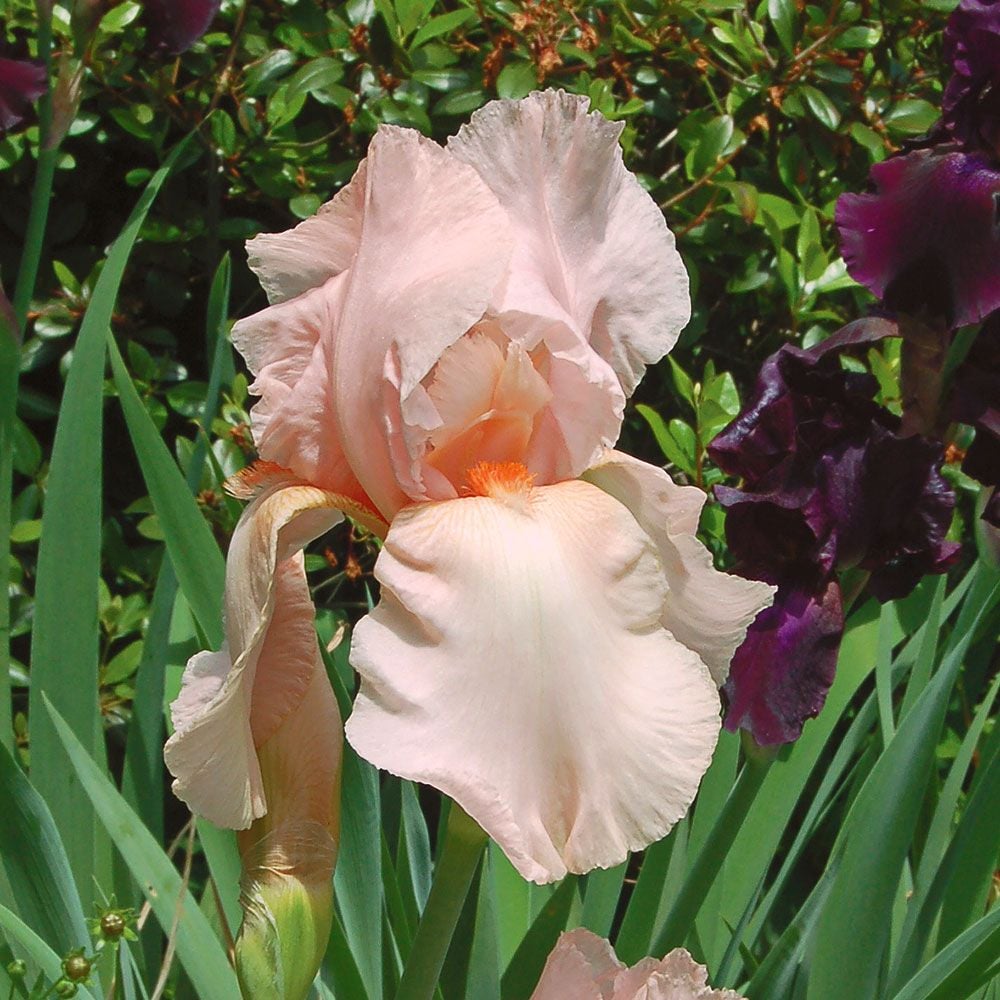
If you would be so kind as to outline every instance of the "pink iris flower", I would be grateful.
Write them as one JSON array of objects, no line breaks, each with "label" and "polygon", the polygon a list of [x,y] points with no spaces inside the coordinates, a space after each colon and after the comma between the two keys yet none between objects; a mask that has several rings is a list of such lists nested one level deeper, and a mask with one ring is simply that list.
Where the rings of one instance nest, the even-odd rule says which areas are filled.
[{"label": "pink iris flower", "polygon": [[540,883],[614,864],[663,836],[689,807],[718,740],[721,685],[749,623],[771,599],[772,587],[718,572],[695,534],[705,494],[674,483],[664,471],[614,451],[626,401],[646,368],[670,350],[689,317],[688,278],[660,210],[623,163],[618,140],[622,127],[588,111],[586,98],[551,91],[487,105],[443,148],[412,130],[382,126],[352,181],[313,217],[286,233],[261,235],[249,244],[250,260],[272,304],[234,326],[233,339],[256,377],[253,434],[264,464],[246,474],[239,489],[253,498],[235,531],[227,578],[228,652],[200,654],[189,664],[166,756],[178,795],[214,823],[236,829],[315,821],[331,831],[341,728],[320,660],[299,549],[348,512],[385,538],[375,569],[382,599],[354,631],[351,660],[362,682],[345,734],[360,756],[397,775],[431,785],[453,797],[500,846],[523,877]]},{"label": "pink iris flower", "polygon": [[746,1000],[735,992],[727,989],[713,989],[707,982],[707,969],[694,961],[691,955],[683,948],[676,948],[659,961],[649,957],[628,968],[620,962],[608,942],[589,931],[580,928],[561,935],[547,962],[531,1000]]}]

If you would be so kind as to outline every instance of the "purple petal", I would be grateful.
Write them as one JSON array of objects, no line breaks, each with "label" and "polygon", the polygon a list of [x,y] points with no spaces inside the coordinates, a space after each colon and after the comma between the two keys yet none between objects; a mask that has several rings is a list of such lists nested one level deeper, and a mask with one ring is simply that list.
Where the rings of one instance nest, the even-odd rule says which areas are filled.
[{"label": "purple petal", "polygon": [[765,492],[813,482],[816,458],[852,436],[864,436],[872,422],[893,419],[872,400],[878,384],[870,375],[844,371],[833,348],[869,342],[895,332],[895,325],[882,320],[871,321],[871,333],[865,334],[866,320],[852,324],[809,352],[787,345],[764,361],[753,394],[741,413],[709,446],[710,457],[726,472],[743,478],[748,488]]},{"label": "purple petal", "polygon": [[31,60],[0,58],[0,134],[18,125],[30,112],[32,103],[45,93],[47,86],[47,75],[44,67],[41,63]]},{"label": "purple petal", "polygon": [[813,589],[834,569],[830,524],[825,515],[825,506],[816,488],[758,493],[717,486],[714,495],[726,510],[726,536],[730,549],[737,561],[740,574],[767,582]]},{"label": "purple petal", "polygon": [[920,150],[873,165],[871,175],[877,194],[845,194],[839,198],[835,215],[848,272],[892,309],[918,314],[922,309],[946,318],[953,327],[979,321],[1000,306],[1000,231],[997,224],[997,206],[1000,195],[1000,173],[983,158],[961,153]]},{"label": "purple petal", "polygon": [[849,568],[857,555],[857,565],[871,573],[869,589],[882,602],[906,596],[925,575],[944,572],[954,564],[960,549],[960,544],[946,541],[955,503],[954,491],[940,473],[943,451],[940,442],[918,436],[901,437],[883,428],[874,428],[867,449],[864,478],[853,500],[856,508],[852,522],[856,534],[850,539],[842,529],[839,537],[838,558],[840,568]]},{"label": "purple petal", "polygon": [[779,588],[774,604],[759,614],[733,659],[729,678],[724,689],[728,699],[728,708],[724,725],[731,731],[741,728],[748,730],[760,746],[786,743],[799,738],[804,721],[819,714],[833,679],[843,627],[843,613],[839,585],[831,581],[815,595],[797,589]]},{"label": "purple petal", "polygon": [[953,74],[947,85],[942,98],[943,122],[946,130],[968,150],[982,149],[995,152],[1000,144],[1000,4],[992,0],[964,0],[951,16],[945,31],[945,57],[952,63]]},{"label": "purple petal", "polygon": [[149,37],[153,46],[172,55],[180,54],[190,48],[207,30],[220,8],[221,0],[145,0],[145,10]]}]

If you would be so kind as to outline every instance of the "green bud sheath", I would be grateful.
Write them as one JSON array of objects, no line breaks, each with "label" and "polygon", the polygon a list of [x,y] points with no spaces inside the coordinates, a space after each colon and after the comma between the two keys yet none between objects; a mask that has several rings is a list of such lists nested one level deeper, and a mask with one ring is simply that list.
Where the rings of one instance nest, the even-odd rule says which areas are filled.
[{"label": "green bud sheath", "polygon": [[241,884],[241,902],[245,914],[236,944],[236,969],[244,1000],[305,1000],[326,949],[331,928],[333,908],[332,874],[336,855],[336,841],[322,824],[310,821],[292,821],[265,835],[244,856],[244,873]]}]

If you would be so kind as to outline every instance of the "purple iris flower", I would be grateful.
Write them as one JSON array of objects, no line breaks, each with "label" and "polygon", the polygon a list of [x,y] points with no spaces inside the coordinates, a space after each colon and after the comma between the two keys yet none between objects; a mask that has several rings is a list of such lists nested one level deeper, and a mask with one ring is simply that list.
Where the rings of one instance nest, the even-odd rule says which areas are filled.
[{"label": "purple iris flower", "polygon": [[145,16],[150,40],[153,46],[170,55],[177,55],[189,49],[208,29],[220,8],[221,0],[144,0]]},{"label": "purple iris flower", "polygon": [[967,150],[984,149],[995,154],[1000,152],[1000,2],[996,0],[964,0],[950,17],[945,33],[945,57],[952,64],[953,74],[945,89],[942,101],[944,129]]},{"label": "purple iris flower", "polygon": [[875,319],[852,324],[823,344],[808,351],[786,345],[764,362],[753,394],[742,412],[708,449],[714,461],[729,474],[743,478],[742,488],[716,487],[716,497],[727,510],[726,535],[741,574],[779,585],[774,607],[758,617],[734,659],[727,688],[729,703],[726,726],[748,728],[760,744],[784,742],[797,738],[804,720],[818,713],[832,678],[843,621],[835,572],[856,567],[869,572],[869,590],[882,602],[906,595],[927,573],[944,572],[955,560],[959,546],[946,540],[955,496],[941,475],[942,445],[919,435],[902,436],[899,419],[873,400],[877,384],[871,376],[842,368],[840,350],[897,332],[892,324]]},{"label": "purple iris flower", "polygon": [[0,57],[0,135],[21,123],[30,113],[32,104],[47,90],[47,75],[44,67],[40,62],[26,59],[15,59]]},{"label": "purple iris flower", "polygon": [[844,259],[851,276],[871,290],[888,308],[911,314],[927,313],[944,318],[953,327],[979,321],[1000,306],[1000,228],[997,209],[1000,202],[1000,171],[983,156],[924,148],[874,165],[871,171],[875,194],[843,194],[837,202],[836,219]]}]

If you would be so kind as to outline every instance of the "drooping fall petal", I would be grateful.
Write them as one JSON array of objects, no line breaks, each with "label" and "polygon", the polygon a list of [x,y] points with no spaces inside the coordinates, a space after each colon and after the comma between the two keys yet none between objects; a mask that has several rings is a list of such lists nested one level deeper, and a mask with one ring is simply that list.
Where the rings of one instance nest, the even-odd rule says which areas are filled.
[{"label": "drooping fall petal", "polygon": [[788,586],[779,589],[773,605],[761,613],[750,629],[746,639],[735,655],[725,690],[729,704],[725,719],[725,727],[732,731],[742,728],[749,731],[760,746],[780,744],[797,739],[806,720],[818,715],[833,680],[843,627],[843,613],[839,585],[831,580],[816,594]]},{"label": "drooping fall petal", "polygon": [[669,352],[690,316],[687,274],[659,208],[623,163],[619,139],[623,126],[588,110],[588,98],[551,90],[533,93],[522,101],[496,100],[477,112],[448,143],[448,151],[476,168],[510,216],[516,242],[510,276],[503,289],[496,310],[520,312],[567,325],[614,369],[626,394],[631,394],[647,366]]},{"label": "drooping fall petal", "polygon": [[356,627],[351,658],[363,681],[346,734],[360,755],[395,774],[431,784],[453,797],[499,844],[523,876],[540,883],[620,862],[631,851],[660,838],[686,811],[711,756],[718,733],[717,693],[705,663],[659,624],[669,587],[656,546],[623,505],[590,483],[575,481],[532,489],[528,476],[501,467],[492,478],[488,469],[473,485],[481,495],[406,508],[394,520],[375,568],[382,587],[379,607]]},{"label": "drooping fall petal", "polygon": [[1000,170],[979,155],[923,149],[873,165],[870,175],[877,191],[872,194],[844,194],[837,200],[836,219],[842,251],[849,273],[892,309],[913,313],[927,312],[944,318],[955,327],[979,321],[1000,306],[1000,228],[997,223],[996,200],[1000,193]]},{"label": "drooping fall petal", "polygon": [[646,958],[629,968],[619,961],[609,943],[586,929],[580,928],[562,934],[547,961],[531,1000],[744,1000],[732,990],[714,990],[707,984],[707,968],[696,963],[686,949],[676,948],[660,960]]},{"label": "drooping fall petal", "polygon": [[751,622],[770,602],[775,589],[764,583],[715,570],[710,552],[696,537],[699,517],[707,496],[697,487],[677,486],[665,471],[613,450],[583,477],[623,503],[655,543],[669,586],[660,623],[687,647],[695,651],[708,666],[717,685],[725,683],[734,652],[743,641]]}]

